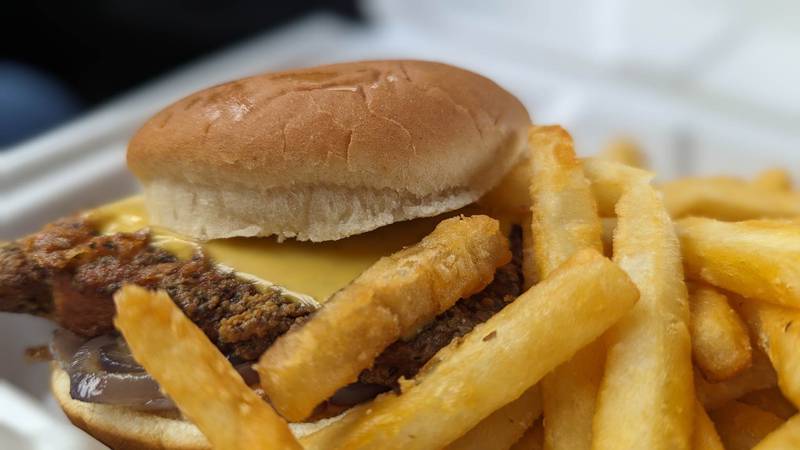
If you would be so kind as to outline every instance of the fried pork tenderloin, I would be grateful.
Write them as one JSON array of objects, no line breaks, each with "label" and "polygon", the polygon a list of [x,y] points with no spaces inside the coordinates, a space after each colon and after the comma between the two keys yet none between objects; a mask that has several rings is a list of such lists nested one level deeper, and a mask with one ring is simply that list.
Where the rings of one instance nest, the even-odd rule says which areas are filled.
[{"label": "fried pork tenderloin", "polygon": [[[74,216],[51,223],[39,232],[0,247],[0,311],[31,314],[51,319],[67,330],[87,338],[113,333],[113,293],[125,283],[133,283],[151,289],[164,289],[183,311],[229,359],[235,362],[254,361],[283,333],[307,320],[315,310],[314,306],[286,298],[278,291],[260,289],[254,283],[216,265],[198,250],[191,259],[183,260],[160,248],[151,245],[148,231],[100,235],[85,218]],[[479,293],[461,300],[410,339],[396,342],[379,356],[372,368],[365,370],[358,379],[362,383],[396,389],[399,377],[411,378],[439,350],[453,339],[465,335],[476,325],[485,321],[519,295],[522,290],[520,229],[514,228],[510,238],[514,257],[510,263],[498,269],[492,283]]]},{"label": "fried pork tenderloin", "polygon": [[[251,282],[238,278],[233,272],[221,270],[199,252],[188,260],[181,260],[164,250],[150,245],[147,231],[98,235],[87,221],[78,216],[54,222],[40,232],[0,249],[0,259],[3,268],[0,272],[0,311],[34,313],[54,320],[63,327],[81,336],[92,337],[113,332],[113,293],[125,283],[133,283],[149,289],[164,289],[184,312],[224,354],[238,361],[255,360],[278,337],[295,323],[313,312],[314,307],[287,299],[275,291],[263,291]],[[26,290],[35,287],[36,295],[27,294]],[[18,272],[7,273],[9,268]],[[7,259],[15,264],[6,264]]]}]

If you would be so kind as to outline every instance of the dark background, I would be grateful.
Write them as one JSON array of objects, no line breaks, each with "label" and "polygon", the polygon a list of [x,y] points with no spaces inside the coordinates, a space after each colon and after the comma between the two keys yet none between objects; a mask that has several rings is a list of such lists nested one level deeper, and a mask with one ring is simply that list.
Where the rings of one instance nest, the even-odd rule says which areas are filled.
[{"label": "dark background", "polygon": [[19,79],[36,81],[34,92],[44,93],[54,89],[50,97],[62,99],[66,103],[40,113],[42,124],[25,131],[22,122],[29,119],[24,108],[10,114],[20,123],[11,133],[18,136],[0,135],[0,147],[11,144],[76,114],[113,96],[193,59],[253,35],[285,24],[309,12],[318,11],[333,12],[356,21],[361,20],[355,0],[280,1],[234,0],[157,1],[115,0],[40,1],[13,1],[3,8],[3,50],[0,63],[0,88],[16,99],[26,87]]}]

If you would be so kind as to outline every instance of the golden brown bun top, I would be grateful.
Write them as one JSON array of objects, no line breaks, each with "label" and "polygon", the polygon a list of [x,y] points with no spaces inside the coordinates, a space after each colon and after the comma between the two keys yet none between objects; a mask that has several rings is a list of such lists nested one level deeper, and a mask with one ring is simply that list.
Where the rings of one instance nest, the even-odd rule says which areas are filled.
[{"label": "golden brown bun top", "polygon": [[[322,191],[326,204],[343,191],[346,200],[352,190],[358,201],[377,196],[387,205],[351,220],[360,224],[347,231],[326,229],[318,235],[352,234],[380,222],[376,217],[383,214],[397,221],[454,209],[488,191],[519,158],[524,149],[524,133],[530,119],[524,106],[513,96],[492,81],[473,72],[440,63],[421,61],[364,61],[258,75],[205,89],[168,106],[147,122],[130,141],[127,164],[144,185],[146,195],[150,184],[161,200],[154,217],[178,216],[187,209],[175,205],[179,198],[205,201],[209,191],[231,191],[237,199],[243,191],[263,193],[266,197],[282,196],[279,201],[285,202],[283,190],[308,191],[309,198],[292,205],[293,209],[313,209],[311,197]],[[212,233],[192,232],[202,238],[222,237],[226,235],[262,235],[303,236],[306,231],[303,224],[252,224],[256,215],[252,210],[224,212],[215,206],[212,214],[245,217],[239,227],[249,227],[246,233],[233,229]],[[417,208],[426,212],[405,214],[386,210],[394,202],[399,209]],[[332,215],[349,212],[309,212],[321,221],[333,221]],[[163,193],[177,186],[182,195],[164,200]],[[196,218],[205,216],[203,211],[192,211]]]}]

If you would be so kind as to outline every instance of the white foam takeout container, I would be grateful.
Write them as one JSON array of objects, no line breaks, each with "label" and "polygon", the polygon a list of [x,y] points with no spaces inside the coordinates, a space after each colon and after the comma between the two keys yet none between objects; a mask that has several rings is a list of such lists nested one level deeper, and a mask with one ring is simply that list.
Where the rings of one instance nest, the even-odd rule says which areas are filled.
[{"label": "white foam takeout container", "polygon": [[[800,97],[800,91],[779,95],[790,84],[773,80],[774,93],[761,83],[750,90],[737,84],[760,56],[758,48],[786,48],[787,42],[800,43],[800,34],[770,27],[775,43],[765,42],[764,28],[753,27],[751,39],[736,27],[740,12],[724,10],[719,15],[701,16],[686,9],[707,8],[710,2],[678,2],[654,30],[642,29],[640,18],[659,13],[630,2],[584,2],[572,0],[542,10],[512,2],[492,3],[494,18],[486,18],[486,2],[468,1],[455,8],[448,2],[374,0],[363,3],[375,27],[360,27],[327,15],[310,16],[276,32],[257,37],[167,75],[113,101],[68,124],[0,154],[0,188],[2,200],[0,239],[17,238],[60,216],[137,191],[136,181],[125,169],[124,151],[127,140],[145,119],[165,105],[199,88],[261,71],[355,59],[400,57],[442,60],[481,72],[522,98],[537,123],[562,123],[573,133],[580,153],[591,154],[612,138],[624,133],[639,141],[661,178],[703,173],[751,174],[766,167],[786,167],[800,180]],[[73,444],[63,439],[58,447],[49,447],[39,428],[14,426],[15,409],[42,406],[53,413],[25,421],[62,420],[47,392],[47,369],[42,364],[30,364],[21,357],[25,348],[47,342],[52,325],[40,319],[0,314],[0,378],[0,447],[27,441],[28,448],[90,448],[91,442],[77,433]],[[799,61],[787,61],[788,66],[770,69],[796,75]],[[676,23],[684,28],[680,34],[671,33]],[[732,32],[739,33],[735,43],[729,42]],[[681,15],[696,19],[681,23]]]}]

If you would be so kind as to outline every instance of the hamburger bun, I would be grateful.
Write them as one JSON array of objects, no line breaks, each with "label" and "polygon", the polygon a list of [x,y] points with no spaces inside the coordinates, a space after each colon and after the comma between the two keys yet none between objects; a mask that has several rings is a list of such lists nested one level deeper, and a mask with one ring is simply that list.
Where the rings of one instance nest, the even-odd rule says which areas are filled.
[{"label": "hamburger bun", "polygon": [[[75,400],[70,397],[70,376],[55,363],[51,368],[51,390],[63,411],[72,423],[111,448],[117,450],[211,450],[210,443],[196,426],[190,422],[182,419],[176,410],[165,413],[146,411],[125,406],[90,403]],[[311,423],[290,423],[290,430],[299,438],[325,427],[342,416],[338,416]]]},{"label": "hamburger bun", "polygon": [[162,449],[177,450],[209,450],[210,445],[204,436],[196,426],[175,416],[160,415],[123,406],[89,403],[73,400],[70,396],[70,382],[69,375],[54,364],[51,376],[51,389],[60,406],[71,422],[111,448],[118,450]]},{"label": "hamburger bun", "polygon": [[142,183],[151,222],[200,240],[241,236],[270,236],[315,241],[333,240],[361,233],[398,221],[434,215],[470,204],[498,183],[524,153],[526,128],[531,123],[526,109],[515,97],[485,77],[450,65],[421,61],[367,61],[264,74],[215,86],[188,96],[159,112],[136,133],[129,145],[127,157],[129,167]]}]

